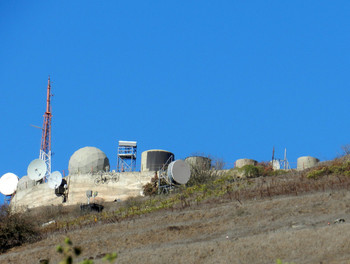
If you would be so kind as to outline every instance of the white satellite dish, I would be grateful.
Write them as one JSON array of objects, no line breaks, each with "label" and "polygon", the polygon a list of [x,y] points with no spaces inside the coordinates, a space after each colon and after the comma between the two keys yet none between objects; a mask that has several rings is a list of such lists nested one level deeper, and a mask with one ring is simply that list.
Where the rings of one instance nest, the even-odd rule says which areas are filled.
[{"label": "white satellite dish", "polygon": [[5,173],[0,179],[0,192],[5,195],[11,195],[16,191],[18,182],[19,180],[18,176],[12,173]]},{"label": "white satellite dish", "polygon": [[58,171],[54,171],[54,173],[53,171],[48,179],[48,184],[49,188],[54,189],[56,189],[61,185],[62,181],[62,174]]},{"label": "white satellite dish", "polygon": [[39,159],[34,159],[29,165],[27,169],[27,173],[30,179],[37,181],[41,180],[45,175],[47,171],[47,167],[45,162],[43,160]]},{"label": "white satellite dish", "polygon": [[279,160],[273,160],[272,162],[272,166],[273,170],[279,170],[280,168],[280,164]]},{"label": "white satellite dish", "polygon": [[183,160],[178,160],[171,162],[168,167],[168,177],[170,181],[179,184],[185,184],[189,181],[191,173],[190,168],[190,166]]}]

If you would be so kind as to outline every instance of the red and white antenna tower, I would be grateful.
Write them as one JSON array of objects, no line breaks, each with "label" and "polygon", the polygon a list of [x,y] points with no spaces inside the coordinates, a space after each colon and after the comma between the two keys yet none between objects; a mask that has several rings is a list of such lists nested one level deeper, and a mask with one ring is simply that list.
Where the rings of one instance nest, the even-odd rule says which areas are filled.
[{"label": "red and white antenna tower", "polygon": [[44,115],[44,118],[42,130],[42,135],[40,153],[39,158],[46,162],[47,167],[47,171],[45,177],[44,175],[44,180],[49,178],[51,174],[51,120],[52,116],[51,109],[51,99],[52,95],[51,93],[50,76],[48,77],[47,94],[47,98],[46,111]]}]

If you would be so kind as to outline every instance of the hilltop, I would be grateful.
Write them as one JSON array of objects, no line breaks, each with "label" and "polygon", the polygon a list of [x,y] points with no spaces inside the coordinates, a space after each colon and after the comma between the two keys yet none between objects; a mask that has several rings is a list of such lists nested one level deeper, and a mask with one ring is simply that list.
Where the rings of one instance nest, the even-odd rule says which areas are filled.
[{"label": "hilltop", "polygon": [[[350,259],[348,234],[350,218],[350,177],[346,175],[349,170],[349,162],[344,159],[322,164],[316,168],[301,172],[290,172],[286,174],[244,179],[234,179],[229,175],[218,177],[214,182],[189,187],[167,196],[136,198],[120,203],[105,204],[105,211],[101,214],[81,214],[74,208],[60,208],[60,214],[55,218],[57,223],[41,228],[42,240],[11,249],[0,256],[0,263],[37,263],[41,260],[50,258],[51,263],[57,263],[61,257],[55,252],[55,248],[67,236],[84,250],[78,260],[91,258],[96,263],[102,263],[102,256],[110,252],[118,252],[117,263],[273,263],[280,258],[285,262],[302,263],[347,263]],[[41,222],[49,220],[58,212],[53,209],[42,208],[41,212],[33,210],[27,213],[35,216],[42,215]],[[345,222],[335,221],[343,218]]]}]

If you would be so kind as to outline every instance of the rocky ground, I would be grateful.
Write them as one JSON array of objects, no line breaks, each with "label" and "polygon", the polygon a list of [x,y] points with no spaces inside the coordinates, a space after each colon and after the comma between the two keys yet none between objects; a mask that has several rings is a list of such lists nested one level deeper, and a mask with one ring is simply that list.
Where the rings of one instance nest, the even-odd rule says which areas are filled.
[{"label": "rocky ground", "polygon": [[[61,243],[65,237],[69,236],[75,245],[80,246],[83,250],[82,255],[77,260],[91,258],[96,263],[104,263],[101,257],[110,252],[118,252],[117,263],[274,263],[281,258],[283,262],[304,263],[350,263],[350,192],[344,190],[335,192],[319,192],[295,196],[281,197],[243,201],[242,202],[226,200],[220,201],[210,201],[181,210],[160,211],[133,219],[110,224],[97,223],[96,225],[66,233],[56,233],[41,241],[15,248],[0,256],[0,263],[38,263],[43,259],[50,259],[50,263],[58,263],[61,257],[55,250],[56,246]],[[346,220],[340,223],[333,223],[338,218]]]}]

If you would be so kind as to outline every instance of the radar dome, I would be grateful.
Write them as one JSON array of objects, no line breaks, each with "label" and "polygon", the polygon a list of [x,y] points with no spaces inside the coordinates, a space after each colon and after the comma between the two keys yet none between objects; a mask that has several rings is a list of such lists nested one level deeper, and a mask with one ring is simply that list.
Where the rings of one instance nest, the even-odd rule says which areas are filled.
[{"label": "radar dome", "polygon": [[81,173],[83,174],[91,172],[105,171],[109,171],[110,165],[109,160],[104,152],[99,149],[95,147],[84,147],[74,152],[69,161],[68,169],[70,174],[74,174]]}]

